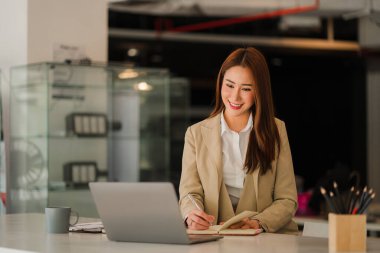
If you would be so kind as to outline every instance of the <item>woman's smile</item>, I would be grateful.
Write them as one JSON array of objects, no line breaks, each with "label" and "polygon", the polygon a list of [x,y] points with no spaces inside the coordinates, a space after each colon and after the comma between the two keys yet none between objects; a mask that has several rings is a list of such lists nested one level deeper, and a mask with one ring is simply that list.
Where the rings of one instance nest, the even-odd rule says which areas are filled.
[{"label": "woman's smile", "polygon": [[228,101],[230,105],[230,106],[233,110],[237,110],[241,109],[241,108],[243,104],[233,103],[230,101]]}]

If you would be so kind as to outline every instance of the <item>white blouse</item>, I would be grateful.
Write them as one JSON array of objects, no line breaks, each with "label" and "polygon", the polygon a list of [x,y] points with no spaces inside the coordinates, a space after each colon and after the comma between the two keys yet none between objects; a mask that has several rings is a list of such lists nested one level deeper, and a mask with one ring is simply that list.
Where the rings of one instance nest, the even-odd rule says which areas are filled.
[{"label": "white blouse", "polygon": [[245,177],[244,164],[247,149],[248,145],[250,132],[253,126],[252,114],[250,116],[246,126],[238,133],[230,129],[227,124],[222,113],[221,116],[221,131],[222,143],[223,165],[223,178],[232,202],[233,206],[236,206],[239,200],[241,191],[242,191]]}]

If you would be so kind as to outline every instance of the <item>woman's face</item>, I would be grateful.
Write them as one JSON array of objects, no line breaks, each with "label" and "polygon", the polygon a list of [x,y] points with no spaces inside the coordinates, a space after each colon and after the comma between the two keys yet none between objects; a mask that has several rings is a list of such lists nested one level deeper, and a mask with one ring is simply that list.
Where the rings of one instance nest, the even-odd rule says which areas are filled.
[{"label": "woman's face", "polygon": [[246,117],[248,118],[251,111],[250,110],[254,103],[255,98],[254,97],[254,78],[249,68],[244,67],[240,66],[233,66],[226,71],[224,77],[221,90],[221,94],[222,100],[225,106],[225,116],[230,117]]}]

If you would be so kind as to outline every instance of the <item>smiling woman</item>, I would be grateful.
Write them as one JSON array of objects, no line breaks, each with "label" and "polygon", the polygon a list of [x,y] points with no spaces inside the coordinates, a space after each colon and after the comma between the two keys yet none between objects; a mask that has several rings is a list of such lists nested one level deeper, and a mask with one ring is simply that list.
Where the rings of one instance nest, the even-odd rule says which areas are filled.
[{"label": "smiling woman", "polygon": [[[182,214],[188,227],[193,230],[201,230],[206,229],[212,224],[219,224],[246,210],[252,211],[256,214],[229,228],[261,228],[268,232],[291,233],[297,233],[297,226],[292,219],[297,208],[297,197],[294,173],[289,143],[284,122],[275,118],[271,90],[269,71],[264,56],[254,48],[240,48],[231,53],[222,64],[216,83],[216,101],[214,109],[209,118],[189,127],[186,133],[180,187],[180,203]],[[188,194],[192,195],[196,205],[186,198]]]},{"label": "smiling woman", "polygon": [[[216,87],[216,103],[213,111],[209,117],[214,117],[224,111],[223,116],[229,118],[231,114],[229,103],[226,103],[223,93],[225,85],[232,77],[243,82],[239,85],[246,84],[254,84],[254,92],[247,92],[247,97],[255,98],[246,111],[246,120],[244,123],[244,117],[232,124],[246,124],[248,119],[247,115],[252,115],[254,119],[253,128],[250,135],[248,149],[246,152],[250,154],[246,159],[246,167],[250,173],[260,165],[261,172],[265,173],[274,159],[276,146],[280,150],[280,139],[278,129],[275,122],[273,101],[272,96],[270,78],[268,67],[264,56],[257,50],[253,48],[237,49],[230,54],[224,62],[219,72]],[[245,107],[243,107],[232,115],[241,114]]]}]

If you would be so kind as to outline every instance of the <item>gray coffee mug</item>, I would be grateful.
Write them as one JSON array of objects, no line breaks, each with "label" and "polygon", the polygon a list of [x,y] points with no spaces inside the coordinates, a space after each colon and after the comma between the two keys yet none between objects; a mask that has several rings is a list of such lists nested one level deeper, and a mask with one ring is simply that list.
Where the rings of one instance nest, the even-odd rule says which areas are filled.
[{"label": "gray coffee mug", "polygon": [[[73,211],[72,211],[70,207],[47,207],[46,209],[45,207],[46,228],[48,233],[68,233],[69,231],[69,227],[70,225],[74,225],[78,222],[79,216],[77,212]],[[75,214],[75,221],[72,223],[70,223],[71,212]]]}]

